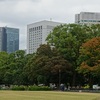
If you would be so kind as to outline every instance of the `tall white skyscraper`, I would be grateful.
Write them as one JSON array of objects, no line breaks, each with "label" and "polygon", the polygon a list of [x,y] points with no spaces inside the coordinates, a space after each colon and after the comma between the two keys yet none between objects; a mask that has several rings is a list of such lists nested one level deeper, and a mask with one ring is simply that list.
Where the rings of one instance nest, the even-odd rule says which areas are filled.
[{"label": "tall white skyscraper", "polygon": [[80,24],[85,24],[89,25],[94,24],[100,24],[100,13],[92,12],[80,12],[80,14],[76,14],[75,17],[75,23]]},{"label": "tall white skyscraper", "polygon": [[41,44],[46,44],[46,41],[45,41],[48,35],[53,29],[54,27],[61,24],[62,23],[50,21],[43,20],[45,21],[42,21],[34,23],[27,25],[27,53],[29,54],[33,53],[37,51],[37,47],[38,49]]}]

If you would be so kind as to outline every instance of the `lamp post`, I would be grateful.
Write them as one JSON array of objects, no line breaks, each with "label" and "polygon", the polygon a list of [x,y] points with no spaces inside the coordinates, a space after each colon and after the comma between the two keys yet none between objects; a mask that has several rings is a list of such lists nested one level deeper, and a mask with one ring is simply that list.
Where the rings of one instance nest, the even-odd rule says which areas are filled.
[{"label": "lamp post", "polygon": [[61,79],[61,70],[59,68],[59,89],[60,91],[60,87]]}]

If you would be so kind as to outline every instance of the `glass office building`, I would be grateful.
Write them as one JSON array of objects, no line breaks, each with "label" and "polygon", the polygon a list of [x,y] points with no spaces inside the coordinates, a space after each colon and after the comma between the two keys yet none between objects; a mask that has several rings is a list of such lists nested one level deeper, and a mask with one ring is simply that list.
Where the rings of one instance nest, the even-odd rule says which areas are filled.
[{"label": "glass office building", "polygon": [[5,51],[9,53],[15,52],[15,51],[19,50],[19,29],[15,28],[3,27],[1,27],[0,30],[0,51]]},{"label": "glass office building", "polygon": [[1,27],[0,28],[0,51],[6,51],[7,47],[6,49],[7,41],[6,36],[6,32],[5,28]]}]

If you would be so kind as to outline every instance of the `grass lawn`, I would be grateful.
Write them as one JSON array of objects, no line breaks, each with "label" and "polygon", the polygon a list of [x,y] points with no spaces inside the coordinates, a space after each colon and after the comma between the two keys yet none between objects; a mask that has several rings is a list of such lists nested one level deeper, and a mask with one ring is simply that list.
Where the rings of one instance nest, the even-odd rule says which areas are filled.
[{"label": "grass lawn", "polygon": [[66,92],[52,91],[0,91],[0,100],[100,100],[100,94],[98,93],[86,93],[80,92],[82,93],[76,92]]}]

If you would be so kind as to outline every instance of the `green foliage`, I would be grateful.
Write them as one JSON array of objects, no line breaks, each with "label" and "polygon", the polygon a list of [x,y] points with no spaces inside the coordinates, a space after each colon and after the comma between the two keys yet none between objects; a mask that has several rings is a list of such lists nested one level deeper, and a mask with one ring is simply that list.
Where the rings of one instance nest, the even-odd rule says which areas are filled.
[{"label": "green foliage", "polygon": [[33,91],[50,91],[52,89],[50,87],[46,86],[37,86],[33,85],[35,86],[30,86],[29,85],[28,90]]},{"label": "green foliage", "polygon": [[59,55],[58,51],[54,48],[51,49],[49,45],[41,45],[39,49],[38,47],[38,49],[35,56],[31,59],[30,60],[27,64],[25,68],[25,69],[28,74],[28,78],[31,82],[35,83],[39,83],[48,84],[51,82],[53,76],[55,75],[57,80],[56,81],[57,84],[58,80],[57,78],[59,73],[59,70],[61,70],[61,74],[63,71],[63,73],[67,73],[70,72],[71,68],[71,66],[68,61],[64,59],[61,55]]},{"label": "green foliage", "polygon": [[50,45],[55,47],[64,58],[71,63],[73,68],[72,71],[73,75],[72,80],[73,78],[73,83],[71,84],[75,85],[75,82],[76,78],[74,77],[77,77],[76,74],[78,75],[78,73],[76,71],[77,67],[80,66],[80,61],[84,60],[86,58],[81,56],[80,58],[80,51],[82,44],[89,40],[90,39],[94,37],[100,36],[100,25],[94,25],[88,26],[84,25],[70,24],[64,24],[66,25],[61,25],[54,28],[53,32],[51,33],[50,34],[47,38],[48,45],[49,43]]},{"label": "green foliage", "polygon": [[90,40],[83,44],[80,50],[80,55],[79,59],[82,59],[78,61],[80,61],[80,66],[77,68],[79,72],[84,74],[86,76],[84,77],[88,77],[87,78],[90,86],[91,85],[92,87],[93,81],[90,80],[95,80],[95,76],[96,77],[100,76],[100,72],[99,74],[100,68],[100,37],[96,37],[91,39]]},{"label": "green foliage", "polygon": [[[99,54],[100,54],[99,50],[89,48],[91,54],[86,54],[86,50],[82,48],[82,45],[88,41],[89,40],[95,37],[99,37],[100,35],[100,25],[91,25],[91,26],[72,24],[64,24],[66,25],[61,25],[54,28],[53,30],[47,38],[47,44],[43,44],[38,48],[36,53],[34,54],[25,54],[25,51],[21,50],[19,50],[13,53],[7,54],[9,53],[4,52],[0,52],[0,84],[12,85],[16,84],[20,86],[21,85],[30,85],[42,83],[48,85],[50,84],[48,83],[55,83],[57,86],[59,82],[59,76],[61,75],[61,77],[60,81],[63,83],[69,83],[70,85],[74,85],[74,86],[78,84],[80,85],[84,85],[84,84],[90,75],[93,75],[91,76],[96,78],[95,79],[94,83],[96,83],[100,84],[100,63],[100,58]],[[98,69],[97,67],[95,73],[89,72],[90,71],[85,69],[80,71],[84,71],[83,75],[79,73],[79,66],[80,66],[82,62],[87,61],[82,65],[86,64],[89,66],[93,67],[93,66],[98,64]],[[84,54],[80,53],[82,52],[84,52]],[[95,70],[93,69],[91,68],[91,70]],[[94,43],[97,44],[97,43],[98,42]],[[93,81],[92,78],[91,81]],[[97,81],[95,80],[98,79]]]},{"label": "green foliage", "polygon": [[38,84],[44,84],[46,81],[46,77],[41,75],[38,75],[37,78]]},{"label": "green foliage", "polygon": [[22,91],[26,90],[33,91],[50,91],[52,89],[50,87],[46,86],[35,86],[37,85],[30,86],[26,86],[20,85],[22,86],[15,85],[11,87],[11,90],[15,90],[18,91],[18,90]]},{"label": "green foliage", "polygon": [[25,51],[21,50],[17,51],[15,53],[11,53],[9,54],[5,52],[0,52],[0,84],[4,84],[8,85],[13,84],[18,84],[18,85],[22,84],[26,84],[28,80],[24,79],[27,77],[25,73],[24,72],[24,68],[29,59],[30,57],[31,59],[31,55],[25,55]]},{"label": "green foliage", "polygon": [[26,87],[22,85],[22,86],[15,85],[11,87],[11,90],[16,90],[16,91],[20,90],[21,91],[26,90]]},{"label": "green foliage", "polygon": [[91,87],[87,84],[82,88],[87,89],[89,89]]}]

